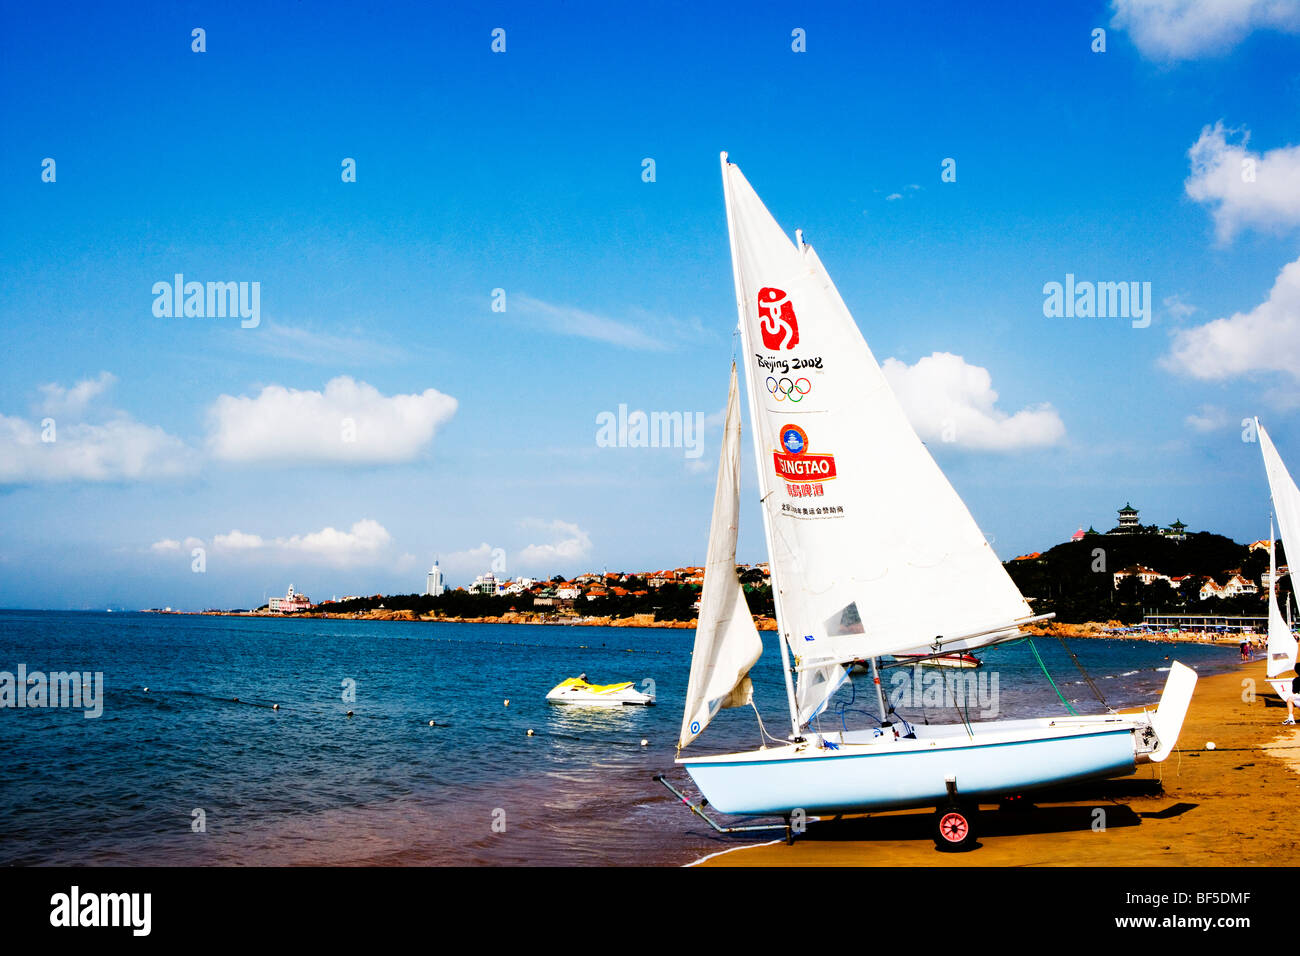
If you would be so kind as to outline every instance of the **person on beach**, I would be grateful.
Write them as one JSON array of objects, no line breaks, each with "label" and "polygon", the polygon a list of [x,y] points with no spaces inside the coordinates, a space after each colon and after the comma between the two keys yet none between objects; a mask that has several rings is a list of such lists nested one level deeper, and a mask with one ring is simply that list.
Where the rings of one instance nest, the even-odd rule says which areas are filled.
[{"label": "person on beach", "polygon": [[1288,717],[1283,723],[1286,725],[1292,725],[1296,724],[1294,707],[1297,696],[1300,696],[1300,671],[1291,680],[1291,693],[1287,696],[1286,700],[1288,711]]}]

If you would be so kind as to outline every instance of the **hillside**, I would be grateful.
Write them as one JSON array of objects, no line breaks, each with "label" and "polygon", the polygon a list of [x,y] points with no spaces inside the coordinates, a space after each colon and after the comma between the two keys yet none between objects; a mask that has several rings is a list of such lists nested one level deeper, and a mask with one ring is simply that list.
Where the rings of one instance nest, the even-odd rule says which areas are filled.
[{"label": "hillside", "polygon": [[[1267,549],[1252,550],[1224,536],[1208,532],[1192,533],[1180,541],[1162,534],[1141,532],[1129,534],[1090,534],[1079,540],[1060,544],[1043,553],[1007,561],[1004,565],[1036,613],[1055,612],[1059,621],[1073,623],[1116,619],[1131,624],[1141,620],[1144,612],[1262,616],[1267,613],[1261,581],[1269,566]],[[1202,599],[1199,595],[1207,577],[1218,586],[1229,585],[1235,573],[1258,592]],[[1155,580],[1145,584],[1135,575],[1124,577],[1116,587],[1115,573],[1140,567],[1180,581]],[[1286,575],[1279,586],[1279,603],[1290,594],[1290,578]],[[1278,564],[1283,567],[1286,559],[1278,542]]]}]

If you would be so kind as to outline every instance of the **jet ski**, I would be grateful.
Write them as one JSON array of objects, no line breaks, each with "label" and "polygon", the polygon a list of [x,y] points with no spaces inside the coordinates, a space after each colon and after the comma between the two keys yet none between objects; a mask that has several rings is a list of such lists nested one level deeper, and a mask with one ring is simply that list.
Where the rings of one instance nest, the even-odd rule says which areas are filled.
[{"label": "jet ski", "polygon": [[578,677],[564,680],[548,693],[546,699],[551,702],[556,703],[587,706],[616,707],[628,705],[654,705],[654,696],[636,691],[632,682],[625,682],[606,685],[598,685],[587,682],[585,673]]}]

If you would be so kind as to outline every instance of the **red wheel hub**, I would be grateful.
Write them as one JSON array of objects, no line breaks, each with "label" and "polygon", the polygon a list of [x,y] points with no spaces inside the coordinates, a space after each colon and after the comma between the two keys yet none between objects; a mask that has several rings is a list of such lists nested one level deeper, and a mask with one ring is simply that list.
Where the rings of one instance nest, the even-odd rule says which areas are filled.
[{"label": "red wheel hub", "polygon": [[951,843],[958,843],[965,839],[969,832],[969,823],[963,814],[956,812],[948,812],[939,821],[939,832],[944,839]]}]

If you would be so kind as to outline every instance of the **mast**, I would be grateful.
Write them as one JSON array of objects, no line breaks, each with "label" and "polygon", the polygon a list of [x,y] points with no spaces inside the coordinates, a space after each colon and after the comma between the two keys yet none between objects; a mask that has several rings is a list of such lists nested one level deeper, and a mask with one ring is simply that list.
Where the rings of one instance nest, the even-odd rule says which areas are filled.
[{"label": "mast", "polygon": [[[1275,534],[1272,514],[1270,514],[1270,540],[1269,544],[1270,562],[1270,600],[1275,602],[1277,594],[1281,593],[1277,577],[1275,554]],[[1292,612],[1292,603],[1289,593],[1286,597],[1286,623],[1288,632],[1293,629]]]},{"label": "mast", "polygon": [[882,725],[886,723],[888,719],[888,714],[883,693],[878,667],[878,658],[872,657],[870,661],[873,681],[875,687],[880,713],[880,718]]},{"label": "mast", "polygon": [[[778,638],[789,707],[793,736],[799,738],[801,730],[782,611],[780,582],[776,562],[772,560],[773,531],[766,496],[760,499],[764,530],[769,556],[769,574],[778,629]],[[744,298],[737,255],[737,246],[732,209],[732,201],[727,154],[724,150],[719,156],[724,187],[724,198],[738,314],[738,325],[742,330],[745,321]],[[747,399],[750,408],[751,440],[755,456],[756,474],[762,475],[763,459],[757,427],[759,412],[750,361],[742,362],[744,367]],[[760,480],[758,485],[761,495],[764,482]]]}]

